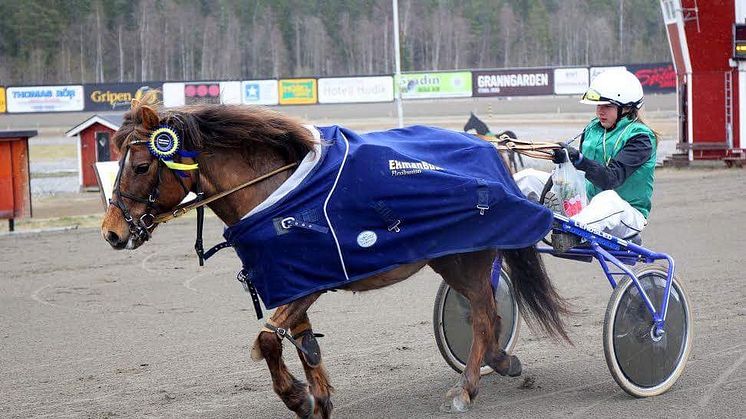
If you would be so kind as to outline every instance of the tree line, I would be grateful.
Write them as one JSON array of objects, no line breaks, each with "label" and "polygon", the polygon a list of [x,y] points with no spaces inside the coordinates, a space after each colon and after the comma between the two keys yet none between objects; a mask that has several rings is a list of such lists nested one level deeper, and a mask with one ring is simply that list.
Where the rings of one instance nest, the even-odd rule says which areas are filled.
[{"label": "tree line", "polygon": [[[305,76],[337,76],[393,73],[395,68],[393,49],[393,17],[391,0],[26,0],[22,1],[0,1],[0,85],[116,82],[162,80],[254,79]],[[478,68],[591,65],[667,61],[671,60],[659,3],[651,0],[399,0],[399,12],[402,71],[421,71]]]}]

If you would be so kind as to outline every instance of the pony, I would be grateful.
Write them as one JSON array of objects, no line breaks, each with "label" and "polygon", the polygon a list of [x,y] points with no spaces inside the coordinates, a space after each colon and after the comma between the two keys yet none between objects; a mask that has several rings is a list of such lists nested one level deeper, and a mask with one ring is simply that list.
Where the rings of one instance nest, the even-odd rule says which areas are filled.
[{"label": "pony", "polygon": [[[469,118],[463,128],[466,133],[473,130],[479,135],[494,136],[499,139],[505,136],[511,139],[517,139],[516,135],[513,131],[507,130],[494,134],[492,132],[484,121],[480,120],[472,111]],[[516,161],[516,154],[520,163],[520,169],[525,167],[522,157],[522,155],[512,150],[508,149],[507,154],[510,166],[516,173],[519,169],[518,164]]]},{"label": "pony", "polygon": [[[246,214],[266,199],[289,178],[298,163],[318,145],[311,132],[299,120],[265,108],[240,105],[200,105],[163,110],[143,98],[142,102],[134,101],[113,139],[121,154],[120,167],[112,198],[102,221],[101,234],[113,249],[134,249],[144,244],[154,233],[161,213],[169,214],[182,208],[179,204],[191,190],[204,199],[209,208],[228,226],[235,225]],[[485,363],[501,375],[514,377],[521,374],[522,367],[518,358],[503,351],[498,344],[501,327],[490,283],[492,264],[496,257],[503,257],[514,283],[519,304],[530,325],[536,325],[553,337],[569,341],[561,316],[569,312],[567,302],[558,295],[546,273],[542,260],[534,246],[500,251],[491,249],[442,256],[399,266],[350,283],[341,289],[358,292],[373,290],[403,281],[428,265],[454,289],[466,297],[471,305],[473,340],[466,368],[455,385],[447,392],[445,404],[450,411],[463,412],[470,408],[478,392],[481,365]],[[307,311],[323,292],[314,292],[277,308],[256,339],[250,355],[256,360],[265,360],[271,376],[273,389],[288,409],[303,418],[330,418],[333,408],[331,396],[333,392]],[[149,142],[164,126],[176,131],[183,149],[195,153],[177,153],[167,157],[169,145],[154,151],[149,148],[163,144]],[[283,337],[297,347],[307,382],[301,381],[289,371],[283,359]],[[249,186],[235,188],[248,180]]]}]

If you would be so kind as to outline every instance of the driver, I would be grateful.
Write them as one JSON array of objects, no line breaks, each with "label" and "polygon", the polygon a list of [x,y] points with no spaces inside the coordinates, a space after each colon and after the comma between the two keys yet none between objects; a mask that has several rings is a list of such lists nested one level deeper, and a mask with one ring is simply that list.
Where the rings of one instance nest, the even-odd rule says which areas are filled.
[{"label": "driver", "polygon": [[[621,238],[629,238],[636,235],[645,227],[650,212],[654,181],[654,172],[656,161],[656,133],[641,120],[639,111],[643,103],[643,92],[640,81],[627,70],[611,69],[596,76],[579,102],[596,106],[596,116],[584,129],[581,137],[579,150],[569,145],[555,151],[553,161],[558,164],[566,161],[566,155],[577,169],[585,172],[588,204],[581,212],[572,218],[578,222]],[[530,198],[539,196],[550,175],[536,170],[528,169],[515,174],[516,181],[524,194]],[[562,239],[572,242],[564,246],[564,250],[578,243],[579,237],[566,234]]]}]

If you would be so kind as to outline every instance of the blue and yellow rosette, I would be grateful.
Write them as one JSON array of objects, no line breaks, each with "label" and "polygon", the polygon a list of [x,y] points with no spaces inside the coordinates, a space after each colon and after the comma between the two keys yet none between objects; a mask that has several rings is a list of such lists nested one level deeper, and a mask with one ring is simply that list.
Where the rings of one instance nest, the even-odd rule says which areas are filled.
[{"label": "blue and yellow rosette", "polygon": [[162,126],[152,132],[148,143],[148,147],[151,154],[155,157],[163,161],[165,165],[171,169],[179,171],[196,170],[199,164],[189,164],[177,163],[173,161],[173,157],[177,154],[182,157],[195,158],[197,153],[184,150],[181,149],[181,142],[177,133],[171,128],[167,126]]}]

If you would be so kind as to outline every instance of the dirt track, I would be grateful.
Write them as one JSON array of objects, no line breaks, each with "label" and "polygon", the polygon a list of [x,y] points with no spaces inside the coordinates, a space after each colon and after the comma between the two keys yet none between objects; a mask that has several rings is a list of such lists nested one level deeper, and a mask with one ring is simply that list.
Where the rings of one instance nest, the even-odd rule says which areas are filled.
[{"label": "dirt track", "polygon": [[[235,417],[274,418],[291,416],[272,391],[265,364],[251,362],[247,352],[258,328],[250,301],[234,278],[240,262],[227,249],[199,269],[191,251],[195,227],[185,221],[161,227],[152,242],[133,252],[111,250],[94,229],[0,237],[0,417],[54,416],[59,417]],[[739,187],[746,182],[745,170],[659,170],[653,213],[644,238],[646,247],[672,253],[691,302],[695,323],[694,347],[685,373],[668,393],[651,399],[633,399],[616,386],[606,367],[601,342],[603,316],[610,289],[597,266],[557,260],[547,260],[553,280],[581,313],[567,320],[576,347],[563,346],[523,329],[515,352],[525,364],[522,378],[484,377],[473,411],[457,417],[469,418],[571,416],[693,417],[739,417],[746,389],[746,293],[742,271],[746,198]],[[408,281],[384,290],[358,294],[340,292],[325,294],[309,313],[317,330],[328,335],[321,339],[322,353],[337,393],[334,398],[336,418],[425,418],[447,416],[438,410],[446,391],[459,377],[442,361],[433,339],[431,318],[433,300],[439,281],[431,271],[423,271]],[[207,244],[219,241],[220,224],[212,218],[207,226]],[[293,350],[286,357],[292,370],[303,376]],[[532,385],[521,387],[527,377],[534,380]]]}]

